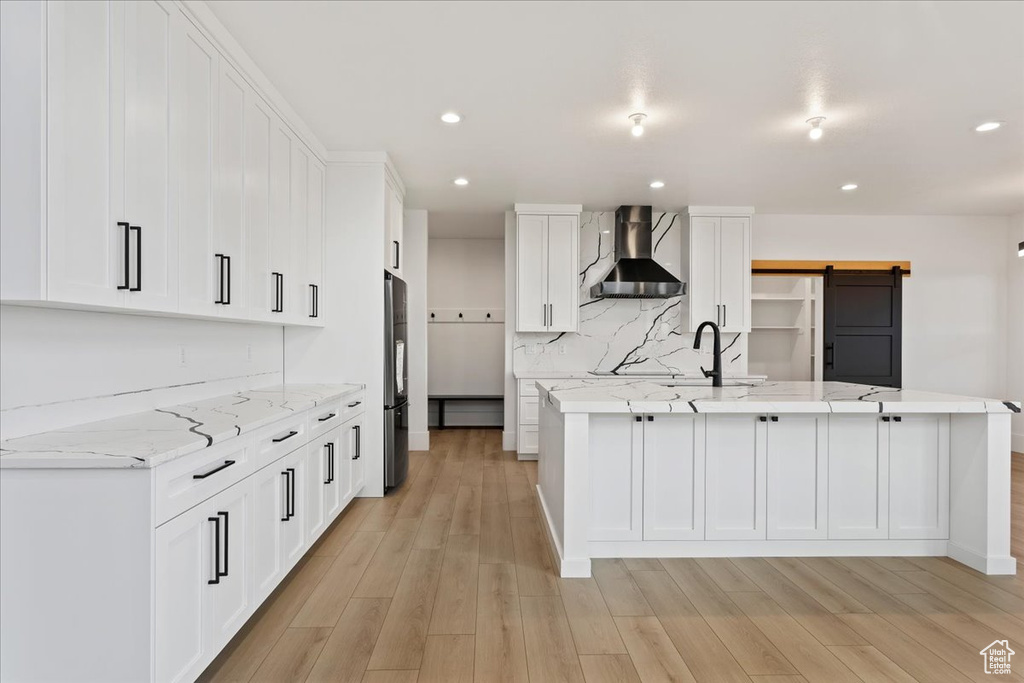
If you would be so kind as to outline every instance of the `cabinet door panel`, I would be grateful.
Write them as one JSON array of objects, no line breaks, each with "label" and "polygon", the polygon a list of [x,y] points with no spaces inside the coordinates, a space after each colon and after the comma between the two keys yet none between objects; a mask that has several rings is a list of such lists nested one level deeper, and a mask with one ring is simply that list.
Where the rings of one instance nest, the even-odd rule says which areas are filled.
[{"label": "cabinet door panel", "polygon": [[255,593],[257,602],[262,601],[277,585],[284,576],[282,538],[285,510],[285,492],[284,477],[279,463],[273,463],[256,473],[253,478],[254,484],[254,522],[255,534],[253,560]]},{"label": "cabinet door panel", "polygon": [[718,279],[719,302],[722,306],[722,330],[732,332],[750,332],[751,273],[750,250],[750,219],[746,217],[724,217],[720,219],[719,240]]},{"label": "cabinet door panel", "polygon": [[317,161],[312,161],[309,168],[309,185],[307,247],[307,283],[318,286],[317,317],[322,320],[324,316],[324,296],[325,292],[323,275],[324,241],[324,186],[325,178],[324,169]]},{"label": "cabinet door panel", "polygon": [[350,460],[350,495],[358,495],[362,488],[365,480],[364,468],[362,430],[364,418],[361,416],[351,421],[348,437]]},{"label": "cabinet door panel", "polygon": [[828,485],[827,434],[827,416],[801,415],[780,415],[777,422],[770,422],[767,431],[767,539],[827,539],[827,501]]},{"label": "cabinet door panel", "polygon": [[270,149],[271,117],[260,98],[250,90],[247,94],[245,121],[245,241],[247,252],[245,274],[247,286],[248,317],[263,320],[270,318],[273,298],[272,289],[270,246]]},{"label": "cabinet door panel", "polygon": [[386,269],[400,278],[402,274],[404,229],[403,200],[397,189],[388,184],[386,188],[385,225],[385,259]]},{"label": "cabinet door panel", "polygon": [[291,470],[290,484],[288,494],[291,498],[291,518],[284,523],[282,534],[283,558],[283,569],[286,574],[301,557],[306,550],[307,530],[307,483],[308,472],[306,457],[307,449],[305,445],[280,461],[283,470]]},{"label": "cabinet door panel", "polygon": [[517,312],[516,329],[521,332],[538,331],[547,331],[547,309],[548,243],[547,236],[548,216],[522,215],[518,217],[517,234]]},{"label": "cabinet door panel", "polygon": [[221,561],[222,575],[217,583],[207,585],[208,626],[208,648],[218,651],[240,629],[254,609],[253,571],[254,497],[253,478],[246,478],[217,495],[211,502],[210,517],[221,517]]},{"label": "cabinet door panel", "polygon": [[748,415],[731,416],[723,415],[708,415],[706,426],[706,535],[707,540],[732,539],[765,539],[766,495],[766,423],[760,422],[756,416]]},{"label": "cabinet door panel", "polygon": [[644,422],[644,440],[643,471],[644,485],[643,540],[703,540],[705,533],[705,502],[704,498],[705,434],[703,417],[656,415],[653,421]]},{"label": "cabinet door panel", "polygon": [[214,250],[230,259],[224,270],[224,300],[229,302],[221,306],[221,314],[230,317],[241,317],[245,315],[247,306],[245,235],[246,182],[245,151],[247,140],[247,103],[248,87],[240,75],[224,60],[220,60],[218,115],[219,126],[218,135],[219,143],[217,197],[217,220],[215,225]]},{"label": "cabinet door panel", "polygon": [[123,45],[118,45],[112,31],[123,33],[124,5],[92,0],[47,3],[47,118],[46,122],[47,296],[48,300],[112,306],[123,305],[124,293],[116,288],[124,279],[123,230],[115,224],[124,220],[123,187],[116,188],[115,170],[123,178],[123,167],[116,167],[113,136],[122,132],[123,118],[111,116],[118,104],[123,112]]},{"label": "cabinet door panel", "polygon": [[219,262],[214,257],[213,239],[216,132],[215,106],[218,55],[213,47],[189,21],[183,21],[185,28],[177,61],[178,98],[175,148],[180,157],[180,172],[178,181],[180,302],[182,312],[204,315],[219,315],[215,301],[218,297]]},{"label": "cabinet door panel", "polygon": [[325,523],[325,491],[328,486],[327,457],[327,447],[323,438],[312,441],[307,447],[304,497],[303,508],[305,515],[305,529],[306,543],[310,544],[322,533]]},{"label": "cabinet door panel", "polygon": [[207,652],[205,634],[204,597],[209,581],[215,579],[215,569],[213,565],[213,523],[209,521],[211,506],[200,504],[157,528],[155,534],[155,607],[156,679],[160,681],[192,681],[200,672],[196,668],[205,658]]},{"label": "cabinet door panel", "polygon": [[[270,147],[270,270],[284,275],[284,285],[280,304],[284,311],[271,314],[272,319],[281,320],[292,312],[288,295],[290,284],[294,276],[290,271],[291,261],[290,214],[291,188],[291,137],[289,131],[275,115],[271,121]],[[272,310],[277,297],[275,291],[276,282],[271,278],[270,304]]]},{"label": "cabinet door panel", "polygon": [[291,228],[290,232],[291,244],[291,266],[286,286],[290,289],[292,306],[285,316],[295,322],[307,322],[312,310],[307,268],[308,192],[309,156],[304,147],[296,141],[292,139],[291,188]]},{"label": "cabinet door panel", "polygon": [[140,2],[126,3],[125,62],[124,156],[125,162],[124,186],[125,204],[124,220],[137,227],[131,243],[132,285],[141,290],[128,292],[127,307],[148,310],[175,310],[177,306],[177,222],[174,213],[172,179],[176,178],[175,160],[171,145],[172,61],[173,39],[184,20],[173,5],[147,0]]},{"label": "cabinet door panel", "polygon": [[593,415],[590,420],[590,461],[591,483],[589,540],[642,540],[643,470],[643,423],[636,420],[641,416],[623,415]]},{"label": "cabinet door panel", "polygon": [[703,321],[721,322],[718,305],[717,266],[717,236],[721,219],[708,217],[692,217],[690,221],[690,242],[688,296],[690,311],[689,317],[692,331]]},{"label": "cabinet door panel", "polygon": [[948,539],[949,506],[949,415],[909,415],[901,417],[899,422],[891,421],[889,431],[889,537],[895,539]]},{"label": "cabinet door panel", "polygon": [[347,492],[348,468],[342,466],[344,455],[340,436],[342,428],[338,427],[327,432],[319,441],[323,446],[322,451],[326,464],[327,476],[323,479],[324,485],[323,494],[324,526],[329,525],[339,514],[345,501],[344,497]]},{"label": "cabinet door panel", "polygon": [[578,326],[579,269],[578,265],[578,216],[556,215],[548,217],[547,277],[548,331],[576,331]]},{"label": "cabinet door panel", "polygon": [[889,523],[889,460],[888,425],[877,415],[830,415],[829,420],[828,444],[829,474],[828,507],[829,539],[883,539],[888,537]]}]

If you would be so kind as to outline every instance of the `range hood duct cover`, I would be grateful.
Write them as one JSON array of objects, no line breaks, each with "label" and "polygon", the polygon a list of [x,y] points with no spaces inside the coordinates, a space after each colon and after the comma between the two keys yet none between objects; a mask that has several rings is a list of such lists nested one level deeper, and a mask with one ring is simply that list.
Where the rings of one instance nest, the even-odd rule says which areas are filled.
[{"label": "range hood duct cover", "polygon": [[590,287],[590,294],[593,299],[610,298],[633,299],[662,299],[685,295],[687,286],[653,259],[652,210],[650,206],[620,206],[615,213],[615,235],[614,251],[615,263],[602,281]]}]

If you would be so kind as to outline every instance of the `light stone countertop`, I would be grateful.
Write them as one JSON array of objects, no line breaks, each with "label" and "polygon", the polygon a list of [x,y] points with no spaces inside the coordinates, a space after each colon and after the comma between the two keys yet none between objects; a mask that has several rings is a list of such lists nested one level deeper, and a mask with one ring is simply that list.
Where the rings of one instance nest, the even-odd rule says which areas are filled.
[{"label": "light stone countertop", "polygon": [[332,400],[336,400],[364,389],[363,384],[324,384],[290,385],[286,384],[248,391],[136,413],[22,437],[0,442],[0,468],[150,468],[237,436]]}]

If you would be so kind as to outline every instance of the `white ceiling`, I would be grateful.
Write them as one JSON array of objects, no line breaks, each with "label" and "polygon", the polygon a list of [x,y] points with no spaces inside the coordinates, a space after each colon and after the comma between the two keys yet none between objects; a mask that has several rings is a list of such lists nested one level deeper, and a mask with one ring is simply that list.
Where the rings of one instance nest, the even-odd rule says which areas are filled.
[{"label": "white ceiling", "polygon": [[[743,204],[771,213],[1010,214],[1024,210],[1024,3],[1020,2],[438,2],[283,2],[210,0],[213,11],[325,145],[331,150],[387,150],[408,187],[407,207],[447,211],[500,211],[517,202],[578,202],[595,209],[642,202],[675,209],[689,204]],[[638,109],[649,113],[646,135],[632,138],[627,115]],[[824,138],[811,143],[804,120],[813,115],[826,115]],[[990,119],[1006,121],[1001,131],[980,135],[973,126]],[[439,114],[451,108],[465,117],[456,127],[440,123]],[[837,190],[846,181],[861,185],[853,194]],[[457,175],[471,179],[468,188],[451,185]],[[667,183],[661,191],[647,187],[654,178]]]}]

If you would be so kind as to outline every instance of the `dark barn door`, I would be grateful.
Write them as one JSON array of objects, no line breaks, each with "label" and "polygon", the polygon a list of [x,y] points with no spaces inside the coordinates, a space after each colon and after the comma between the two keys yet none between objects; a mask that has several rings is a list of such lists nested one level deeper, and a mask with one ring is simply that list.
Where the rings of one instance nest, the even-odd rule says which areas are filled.
[{"label": "dark barn door", "polygon": [[823,341],[824,361],[823,375],[825,380],[896,387],[901,387],[902,308],[901,271],[896,267],[890,273],[838,272],[829,267],[825,274],[824,327]]}]

